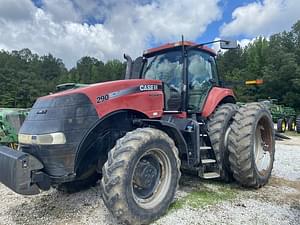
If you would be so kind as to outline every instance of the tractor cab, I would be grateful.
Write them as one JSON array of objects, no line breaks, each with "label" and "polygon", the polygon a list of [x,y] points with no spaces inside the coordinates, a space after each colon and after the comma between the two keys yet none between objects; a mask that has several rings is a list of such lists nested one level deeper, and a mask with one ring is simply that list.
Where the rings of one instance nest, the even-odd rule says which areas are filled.
[{"label": "tractor cab", "polygon": [[[198,113],[202,111],[209,92],[214,87],[220,86],[215,58],[216,54],[213,50],[203,45],[198,45],[192,42],[184,41],[170,44],[166,44],[159,47],[150,49],[145,51],[142,57],[137,58],[133,63],[128,55],[124,57],[127,59],[127,64],[126,79],[141,79],[160,80],[163,82],[165,103],[164,110],[166,113],[170,112],[174,113],[178,112]],[[231,49],[233,46],[231,42]]]}]

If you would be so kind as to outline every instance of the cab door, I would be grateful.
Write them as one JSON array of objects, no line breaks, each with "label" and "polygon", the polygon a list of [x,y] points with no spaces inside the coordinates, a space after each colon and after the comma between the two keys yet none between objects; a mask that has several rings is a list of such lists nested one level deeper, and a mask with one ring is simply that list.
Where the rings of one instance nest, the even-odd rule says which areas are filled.
[{"label": "cab door", "polygon": [[187,82],[188,94],[188,112],[194,113],[201,112],[202,109],[207,96],[210,90],[213,86],[213,84],[218,82],[215,60],[213,56],[208,53],[198,50],[192,50],[188,52],[188,60],[187,71],[188,77]]}]

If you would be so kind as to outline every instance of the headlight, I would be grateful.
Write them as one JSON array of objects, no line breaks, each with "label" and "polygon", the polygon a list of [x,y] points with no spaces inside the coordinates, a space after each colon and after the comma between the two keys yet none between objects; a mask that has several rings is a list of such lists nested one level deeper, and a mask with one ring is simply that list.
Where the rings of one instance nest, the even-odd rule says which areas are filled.
[{"label": "headlight", "polygon": [[47,145],[66,144],[66,139],[64,133],[58,132],[56,133],[45,134],[39,135],[35,135],[19,134],[18,137],[19,143],[24,144],[28,144]]}]

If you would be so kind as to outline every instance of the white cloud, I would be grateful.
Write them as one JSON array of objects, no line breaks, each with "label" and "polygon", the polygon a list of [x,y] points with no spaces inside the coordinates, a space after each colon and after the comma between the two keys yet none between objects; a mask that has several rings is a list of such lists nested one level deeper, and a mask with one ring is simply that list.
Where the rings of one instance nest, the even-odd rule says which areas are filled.
[{"label": "white cloud", "polygon": [[289,29],[300,17],[299,13],[300,5],[300,0],[264,0],[262,1],[256,1],[247,5],[237,8],[233,11],[232,16],[232,21],[224,25],[221,29],[221,36],[226,37],[240,35],[245,35],[251,37],[262,35],[268,36],[273,33],[278,32]]},{"label": "white cloud", "polygon": [[29,1],[9,0],[0,0],[0,18],[3,19],[7,19],[13,21],[28,20],[32,19],[33,15],[34,5]]},{"label": "white cloud", "polygon": [[[30,0],[0,0],[0,48],[8,50],[28,48],[39,54],[46,54],[50,52],[54,55],[63,59],[65,63],[69,68],[75,65],[76,61],[83,56],[88,55],[103,60],[114,58],[121,58],[124,52],[128,53],[134,56],[138,56],[145,48],[149,47],[149,43],[157,43],[169,41],[176,41],[180,39],[181,33],[185,35],[186,39],[195,39],[203,33],[211,22],[218,20],[221,16],[221,10],[218,4],[219,0],[202,0],[200,4],[198,0],[188,0],[184,1],[178,0],[146,0],[142,1],[134,0],[126,0],[122,1],[112,0],[103,0],[99,1],[93,0],[82,1],[76,0],[65,0],[61,1],[55,0],[44,0],[42,8],[36,8]],[[84,22],[91,18],[102,23],[89,25]],[[2,13],[3,9],[6,9],[7,13]]]},{"label": "white cloud", "polygon": [[238,44],[243,48],[247,46],[248,44],[253,43],[254,43],[254,41],[258,38],[254,38],[252,39],[244,39],[238,40]]},{"label": "white cloud", "polygon": [[72,2],[68,0],[44,0],[43,3],[44,1],[43,9],[51,15],[53,20],[58,22],[63,21],[80,21],[80,15],[76,11]]}]

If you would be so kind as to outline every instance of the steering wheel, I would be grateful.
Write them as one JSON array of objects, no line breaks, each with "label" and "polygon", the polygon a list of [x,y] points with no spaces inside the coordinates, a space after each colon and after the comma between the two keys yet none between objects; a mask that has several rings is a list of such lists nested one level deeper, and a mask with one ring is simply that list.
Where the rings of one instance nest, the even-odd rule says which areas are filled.
[{"label": "steering wheel", "polygon": [[180,89],[175,86],[175,85],[172,84],[167,86],[170,88],[171,92],[172,90],[179,93],[181,92]]}]

